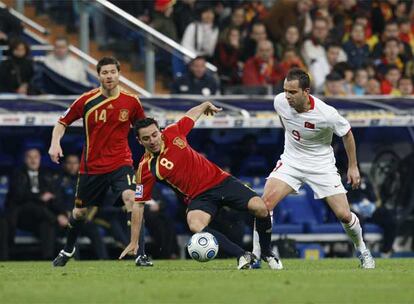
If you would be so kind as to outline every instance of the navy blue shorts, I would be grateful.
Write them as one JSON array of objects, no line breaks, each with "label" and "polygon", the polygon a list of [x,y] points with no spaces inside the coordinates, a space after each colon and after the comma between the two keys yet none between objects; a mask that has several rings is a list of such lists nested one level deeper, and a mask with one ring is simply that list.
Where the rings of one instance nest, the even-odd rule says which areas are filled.
[{"label": "navy blue shorts", "polygon": [[187,212],[194,210],[202,210],[214,217],[219,209],[224,206],[237,210],[244,211],[248,211],[248,203],[252,197],[258,197],[258,194],[239,180],[232,176],[231,176],[216,186],[200,194],[192,200],[188,206]]},{"label": "navy blue shorts", "polygon": [[129,189],[135,191],[136,187],[133,168],[129,166],[123,166],[109,173],[92,175],[84,174],[79,174],[76,190],[75,201],[75,207],[80,208],[92,206],[98,206],[104,203],[105,196],[110,187],[115,194],[117,198],[114,205],[120,205],[122,198],[121,196],[122,192]]}]

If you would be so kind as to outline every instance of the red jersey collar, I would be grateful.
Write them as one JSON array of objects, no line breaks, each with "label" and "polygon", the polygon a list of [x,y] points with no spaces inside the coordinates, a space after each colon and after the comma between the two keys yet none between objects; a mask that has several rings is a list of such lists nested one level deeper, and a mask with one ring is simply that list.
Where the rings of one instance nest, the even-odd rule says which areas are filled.
[{"label": "red jersey collar", "polygon": [[310,106],[309,111],[314,109],[315,102],[313,97],[310,95],[309,94],[309,98]]}]

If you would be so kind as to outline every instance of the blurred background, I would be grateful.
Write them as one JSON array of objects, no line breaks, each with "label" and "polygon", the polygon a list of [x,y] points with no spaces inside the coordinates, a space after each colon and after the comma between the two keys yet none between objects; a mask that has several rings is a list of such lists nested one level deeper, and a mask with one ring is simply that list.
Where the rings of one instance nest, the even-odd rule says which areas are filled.
[{"label": "blurred background", "polygon": [[[74,188],[84,139],[81,121],[70,127],[62,141],[65,157],[61,165],[52,164],[47,154],[52,128],[58,118],[79,95],[99,85],[94,66],[102,56],[116,56],[121,62],[121,87],[140,97],[147,115],[156,117],[162,126],[174,122],[184,111],[208,98],[225,109],[218,117],[201,120],[188,137],[192,146],[261,194],[267,176],[283,151],[283,131],[273,108],[273,96],[283,90],[283,80],[289,68],[298,67],[308,70],[312,81],[312,93],[336,108],[350,121],[356,139],[359,164],[363,177],[360,190],[348,191],[351,207],[361,219],[366,240],[377,257],[413,257],[414,211],[414,110],[413,87],[414,65],[414,7],[412,1],[303,0],[223,1],[177,0],[132,1],[1,0],[0,5],[0,260],[52,259],[63,244],[69,213],[73,206]],[[326,257],[350,257],[353,249],[341,227],[323,200],[314,200],[312,190],[305,186],[299,194],[287,197],[274,212],[273,241],[282,256],[315,259]],[[185,219],[185,206],[172,190],[159,184],[145,211],[147,251],[154,258],[170,259],[185,258],[185,245],[190,235]],[[129,242],[124,210],[113,207],[114,195],[108,192],[104,208],[91,210],[78,242],[77,259],[107,259],[116,257]],[[251,247],[251,216],[223,208],[212,224],[245,248]],[[334,138],[333,144],[340,173],[346,175],[346,155],[340,139]],[[136,164],[143,152],[131,135],[130,144]],[[29,183],[24,183],[21,175],[29,172]]]}]

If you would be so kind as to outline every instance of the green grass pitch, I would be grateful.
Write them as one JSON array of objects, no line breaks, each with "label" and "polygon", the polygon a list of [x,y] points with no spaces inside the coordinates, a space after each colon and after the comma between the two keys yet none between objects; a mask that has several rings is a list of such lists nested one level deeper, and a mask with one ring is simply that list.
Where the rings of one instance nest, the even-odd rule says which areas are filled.
[{"label": "green grass pitch", "polygon": [[377,270],[361,270],[356,259],[327,259],[314,261],[306,260],[283,260],[285,269],[281,271],[270,271],[265,264],[263,269],[238,271],[235,266],[235,260],[230,260],[216,260],[206,263],[199,263],[191,260],[167,261],[155,261],[154,268],[136,268],[132,261],[78,262],[72,261],[64,268],[52,268],[51,262],[8,262],[0,263],[0,303],[145,303],[326,303],[414,303],[414,259],[377,259]]}]

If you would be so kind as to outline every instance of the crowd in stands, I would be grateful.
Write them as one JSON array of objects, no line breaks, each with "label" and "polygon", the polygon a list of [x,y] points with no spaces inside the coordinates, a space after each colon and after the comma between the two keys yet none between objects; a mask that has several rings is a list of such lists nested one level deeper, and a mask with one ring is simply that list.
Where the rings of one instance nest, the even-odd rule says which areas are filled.
[{"label": "crowd in stands", "polygon": [[[350,0],[326,0],[228,1],[172,0],[139,1],[111,0],[114,4],[153,27],[160,32],[218,67],[218,75],[213,75],[207,70],[201,74],[201,62],[197,73],[193,72],[198,59],[187,63],[188,67],[177,74],[172,67],[171,54],[161,49],[157,49],[157,63],[160,67],[159,73],[175,79],[170,86],[173,94],[198,94],[207,95],[237,92],[231,88],[243,87],[246,92],[262,92],[261,87],[272,87],[267,92],[275,93],[283,89],[282,81],[290,67],[300,67],[306,69],[312,77],[313,93],[329,96],[372,95],[408,96],[412,94],[414,67],[413,55],[414,39],[414,7],[411,1],[399,0],[372,0],[368,1]],[[34,77],[29,48],[19,41],[23,26],[4,9],[0,9],[0,44],[10,44],[9,59],[0,64],[1,76],[10,76],[8,83],[2,84],[1,91],[6,92],[35,94],[43,91],[30,86],[30,79]],[[60,36],[55,43],[55,51],[46,57],[46,65],[63,76],[89,86],[85,71],[79,61],[68,54],[66,38]],[[65,23],[70,31],[75,31],[80,8],[76,1],[66,1],[64,6],[57,0],[35,1],[38,14],[50,13],[57,22]],[[114,44],[121,49],[119,32],[104,27],[107,18],[95,4],[89,4],[88,9],[91,13],[93,35],[100,48],[109,48]],[[129,53],[142,53],[143,38],[138,39],[138,50],[132,45],[124,43]]]},{"label": "crowd in stands", "polygon": [[[223,93],[230,86],[272,86],[276,92],[282,90],[282,81],[290,67],[300,67],[305,69],[311,74],[314,93],[330,96],[341,96],[374,94],[398,96],[412,95],[413,67],[414,26],[411,20],[414,15],[414,10],[411,1],[390,0],[378,1],[337,0],[333,1],[321,0],[236,1],[156,0],[152,6],[148,3],[135,12],[137,16],[170,38],[176,41],[218,67],[219,84]],[[190,67],[185,76],[178,76],[171,92],[177,93],[177,82],[181,85],[185,82],[188,89],[181,93],[196,92],[204,95],[215,94],[212,90],[203,90],[197,83],[192,90],[192,80],[199,79]],[[124,8],[131,9],[131,7],[123,3]]]}]

